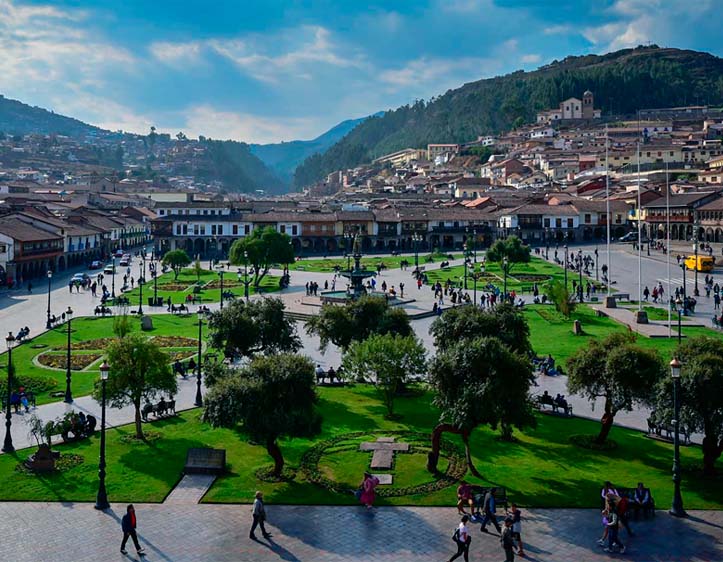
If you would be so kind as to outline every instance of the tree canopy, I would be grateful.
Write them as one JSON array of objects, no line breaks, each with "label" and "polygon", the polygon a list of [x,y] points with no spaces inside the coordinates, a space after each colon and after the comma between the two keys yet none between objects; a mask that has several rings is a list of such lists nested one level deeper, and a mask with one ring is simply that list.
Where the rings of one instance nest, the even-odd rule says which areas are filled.
[{"label": "tree canopy", "polygon": [[191,260],[185,250],[179,249],[175,250],[172,250],[163,255],[162,264],[171,268],[174,272],[174,279],[177,279],[178,275],[183,268],[188,266],[191,262]]},{"label": "tree canopy", "polygon": [[247,265],[247,260],[245,252],[248,256],[248,265],[253,266],[254,286],[258,288],[261,281],[268,272],[273,264],[286,264],[294,261],[294,253],[290,238],[287,234],[277,232],[273,227],[255,228],[250,235],[236,240],[231,246],[229,253],[229,260],[232,265]]},{"label": "tree canopy", "polygon": [[500,425],[503,439],[511,439],[513,427],[521,428],[535,425],[534,408],[528,389],[535,380],[530,362],[519,354],[513,352],[496,337],[485,336],[472,339],[459,339],[439,352],[429,363],[429,382],[435,392],[434,403],[440,410],[440,422],[434,430],[432,440],[432,451],[429,456],[428,469],[436,473],[441,436],[443,432],[461,433],[465,445],[467,460],[470,469],[475,475],[479,475],[472,463],[469,447],[469,435],[478,425],[489,424],[493,429]]},{"label": "tree canopy", "polygon": [[285,305],[280,298],[265,298],[248,302],[240,299],[232,301],[223,309],[212,313],[209,320],[210,340],[212,347],[222,351],[225,357],[235,360],[261,353],[297,352],[301,347],[301,340],[297,334],[294,321],[284,315]]},{"label": "tree canopy", "polygon": [[[130,333],[111,342],[107,349],[107,358],[110,368],[107,384],[107,398],[112,407],[119,408],[132,404],[135,410],[135,420],[136,438],[143,439],[141,412],[142,402],[149,402],[160,394],[175,395],[177,391],[177,379],[170,367],[170,357],[148,338],[139,333]],[[99,382],[95,389],[95,397],[99,400],[101,396],[101,386]]]},{"label": "tree canopy", "polygon": [[361,298],[348,302],[343,306],[326,304],[322,306],[320,313],[307,321],[306,330],[309,335],[317,335],[320,339],[320,348],[323,353],[331,342],[345,351],[353,341],[364,340],[372,334],[393,334],[403,336],[409,336],[413,334],[408,315],[402,308],[390,307],[384,298],[373,296],[362,296]]},{"label": "tree canopy", "polygon": [[391,419],[394,415],[394,398],[408,377],[424,373],[426,364],[425,359],[426,353],[423,345],[414,335],[404,336],[389,334],[373,334],[361,341],[354,341],[343,355],[342,372],[345,377],[365,380],[370,377],[381,392],[387,409],[387,417]]},{"label": "tree canopy", "polygon": [[604,443],[612,427],[615,415],[620,411],[632,411],[636,404],[651,402],[656,384],[664,373],[663,363],[655,351],[642,348],[635,344],[635,336],[627,333],[615,333],[602,340],[592,340],[568,359],[568,389],[570,393],[582,395],[593,403],[598,399],[602,399],[604,403],[604,413],[601,420],[601,431],[595,440],[599,443]]},{"label": "tree canopy", "polygon": [[[714,338],[701,336],[687,340],[679,347],[677,355],[682,364],[680,383],[680,420],[690,431],[702,433],[704,437],[702,443],[704,475],[715,476],[715,464],[723,452],[723,341]],[[670,420],[674,418],[673,403],[673,382],[670,376],[662,377],[657,389],[656,404],[656,416],[660,419]]]},{"label": "tree canopy", "polygon": [[277,439],[284,437],[311,437],[320,431],[321,417],[316,408],[318,399],[315,388],[314,364],[307,358],[292,353],[255,357],[250,364],[219,379],[206,394],[204,420],[215,426],[232,427],[239,425],[251,441],[265,444],[267,450],[274,461],[274,474],[279,477],[282,473],[284,461]]},{"label": "tree canopy", "polygon": [[526,355],[532,350],[529,338],[529,327],[522,313],[509,304],[501,304],[492,309],[484,310],[478,307],[471,306],[457,307],[448,309],[431,324],[430,331],[434,338],[435,347],[440,350],[446,349],[462,339],[466,339],[485,336],[498,338],[513,351]]},{"label": "tree canopy", "polygon": [[530,261],[530,247],[526,245],[516,236],[509,236],[508,238],[496,240],[488,250],[486,254],[486,259],[492,262],[496,262],[501,263],[506,258],[510,266],[516,263],[526,263]]}]

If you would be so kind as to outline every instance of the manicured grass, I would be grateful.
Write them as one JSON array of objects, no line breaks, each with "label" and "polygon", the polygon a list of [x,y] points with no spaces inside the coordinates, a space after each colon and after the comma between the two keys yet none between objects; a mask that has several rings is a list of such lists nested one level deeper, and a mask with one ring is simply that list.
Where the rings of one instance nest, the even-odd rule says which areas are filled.
[{"label": "manicured grass", "polygon": [[[586,420],[561,418],[539,414],[537,428],[516,434],[517,442],[499,442],[498,433],[486,428],[474,431],[471,440],[476,465],[485,478],[481,481],[468,475],[470,482],[506,486],[510,498],[525,506],[572,507],[598,507],[600,485],[606,478],[621,486],[631,486],[642,479],[652,490],[658,506],[669,505],[672,492],[670,473],[672,446],[647,438],[640,432],[615,427],[611,433],[619,448],[605,454],[578,448],[568,442],[570,434],[596,434],[599,424]],[[250,502],[256,489],[263,489],[270,503],[313,504],[354,504],[352,494],[331,492],[304,480],[299,473],[293,481],[272,484],[256,480],[255,471],[272,463],[262,446],[249,444],[241,434],[231,429],[213,429],[199,420],[199,410],[192,410],[174,418],[144,426],[161,434],[160,440],[131,444],[120,440],[133,431],[131,426],[109,430],[108,447],[108,491],[111,501],[161,501],[180,477],[188,447],[203,446],[226,448],[229,473],[216,481],[204,501],[219,502]],[[331,436],[358,431],[372,432],[380,436],[393,429],[429,433],[439,417],[429,394],[397,399],[397,410],[403,417],[395,422],[384,420],[384,406],[375,390],[367,386],[320,389],[320,406],[324,421],[322,434],[314,439],[282,440],[280,444],[288,464],[297,466],[303,453],[314,443]],[[45,476],[26,475],[15,470],[18,458],[24,459],[33,449],[0,456],[0,480],[5,484],[0,492],[1,500],[94,501],[97,481],[98,437],[56,449],[84,456],[85,463],[60,474]],[[704,480],[696,468],[701,462],[701,451],[695,447],[682,447],[683,491],[687,508],[723,508],[723,478]],[[320,469],[345,487],[354,488],[372,455],[347,449],[320,461]],[[424,456],[396,454],[396,485],[405,486],[431,481],[432,477],[424,470]],[[453,505],[454,486],[424,495],[380,498],[379,504],[414,505]],[[449,435],[449,439],[459,445],[459,439]]]},{"label": "manicured grass", "polygon": [[[289,270],[299,270],[324,273],[329,272],[333,272],[337,266],[342,270],[348,269],[349,264],[354,265],[353,259],[349,259],[342,257],[335,258],[314,258],[302,259],[289,265]],[[383,264],[389,269],[400,268],[401,261],[406,261],[410,264],[409,267],[413,269],[415,260],[413,255],[408,254],[401,256],[370,256],[361,258],[361,267],[371,270],[375,270],[379,264]],[[429,264],[451,259],[461,259],[462,253],[448,254],[423,254],[419,253],[419,260],[420,267]],[[449,258],[450,254],[453,258]]]},{"label": "manicured grass", "polygon": [[[67,345],[67,324],[63,324],[14,348],[12,357],[16,370],[16,376],[25,376],[50,378],[56,381],[56,386],[45,392],[36,392],[37,403],[41,404],[62,400],[62,397],[51,397],[49,393],[65,390],[66,369],[53,369],[37,364],[34,360],[39,354],[48,353],[63,355]],[[149,336],[182,336],[196,340],[198,336],[198,322],[195,315],[178,316],[168,315],[152,315],[153,329],[143,333]],[[113,337],[113,318],[90,317],[74,318],[71,324],[71,348],[87,341]],[[98,369],[103,360],[99,359],[83,371],[72,371],[72,383],[73,395],[77,397],[90,394],[99,375]],[[140,332],[140,319],[131,316],[132,331]],[[0,355],[1,370],[4,376],[7,361],[7,353]],[[75,350],[73,354],[93,353],[85,350]],[[165,348],[168,353],[177,348]]]},{"label": "manicured grass", "polygon": [[[164,302],[170,297],[173,303],[177,305],[183,303],[189,294],[193,296],[193,288],[196,283],[201,283],[202,289],[196,296],[201,298],[203,303],[220,302],[220,278],[218,273],[204,269],[198,277],[192,269],[184,269],[179,274],[177,280],[172,271],[159,276],[156,282],[157,286],[156,296],[164,298]],[[244,297],[243,268],[240,282],[237,271],[237,267],[224,271],[224,292],[230,291],[238,297]],[[279,277],[267,274],[261,281],[258,292],[251,283],[249,287],[249,294],[273,292],[279,290]],[[149,274],[147,283],[143,286],[143,305],[146,306],[149,298],[154,296],[154,283]],[[140,290],[137,285],[131,290],[127,291],[122,294],[130,299],[132,307],[137,307],[139,300]],[[210,288],[203,288],[208,283],[214,283]],[[122,275],[115,282],[122,282]],[[252,279],[251,274],[248,279]]]},{"label": "manicured grass", "polygon": [[[530,337],[533,348],[539,356],[550,354],[564,367],[564,363],[577,349],[587,346],[591,339],[604,337],[615,332],[630,332],[627,327],[607,317],[598,317],[588,305],[579,305],[569,319],[566,319],[554,309],[553,305],[529,305],[523,309],[530,328]],[[637,344],[657,350],[663,358],[671,357],[677,345],[677,328],[673,328],[673,338],[650,338],[637,334]],[[682,332],[685,337],[691,337],[704,335],[716,338],[723,338],[723,333],[708,328],[683,326]],[[571,332],[574,319],[581,322],[584,334],[576,336]]]}]

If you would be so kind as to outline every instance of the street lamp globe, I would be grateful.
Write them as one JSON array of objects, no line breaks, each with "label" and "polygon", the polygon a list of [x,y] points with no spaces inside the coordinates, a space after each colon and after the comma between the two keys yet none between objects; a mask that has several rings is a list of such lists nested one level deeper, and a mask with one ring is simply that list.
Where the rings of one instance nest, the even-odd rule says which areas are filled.
[{"label": "street lamp globe", "polygon": [[670,363],[671,375],[672,379],[679,379],[681,374],[681,368],[682,364],[680,362],[677,358],[673,358]]},{"label": "street lamp globe", "polygon": [[70,306],[69,306],[66,312],[66,317],[69,321],[72,317],[73,313],[73,311]]},{"label": "street lamp globe", "polygon": [[51,279],[53,275],[51,270],[48,270],[47,273],[47,278],[50,279]]},{"label": "street lamp globe", "polygon": [[204,314],[205,314],[202,310],[198,310],[197,315],[199,322],[204,318]]},{"label": "street lamp globe", "polygon": [[16,341],[14,335],[10,331],[9,334],[6,338],[6,344],[8,349],[11,349]]},{"label": "street lamp globe", "polygon": [[99,369],[100,371],[101,380],[106,381],[108,380],[109,375],[110,367],[107,362],[105,359]]}]

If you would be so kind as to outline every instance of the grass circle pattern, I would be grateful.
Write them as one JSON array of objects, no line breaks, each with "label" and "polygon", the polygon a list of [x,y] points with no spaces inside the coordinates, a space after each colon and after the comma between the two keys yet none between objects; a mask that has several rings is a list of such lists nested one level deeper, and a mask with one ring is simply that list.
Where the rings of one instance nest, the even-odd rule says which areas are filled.
[{"label": "grass circle pattern", "polygon": [[[320,462],[327,451],[336,452],[342,452],[352,450],[349,445],[344,444],[345,441],[356,440],[367,437],[371,440],[376,439],[377,433],[381,436],[395,437],[400,442],[410,442],[410,453],[422,454],[428,450],[430,445],[430,434],[407,431],[380,431],[378,432],[356,432],[339,435],[318,443],[306,451],[302,457],[300,464],[300,469],[305,479],[333,492],[345,495],[349,493],[349,486],[338,482],[328,477],[320,467]],[[378,487],[376,491],[379,497],[396,497],[412,495],[421,495],[431,493],[453,485],[466,475],[467,467],[463,454],[455,444],[448,440],[442,439],[440,449],[441,456],[449,461],[446,471],[437,477],[428,475],[435,480],[414,485],[399,487]]]}]

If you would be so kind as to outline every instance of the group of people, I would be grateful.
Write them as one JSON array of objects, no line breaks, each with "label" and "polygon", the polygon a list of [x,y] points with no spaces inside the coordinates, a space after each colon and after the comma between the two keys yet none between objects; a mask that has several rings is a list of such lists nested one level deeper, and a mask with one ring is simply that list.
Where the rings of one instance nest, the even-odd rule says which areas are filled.
[{"label": "group of people", "polygon": [[29,412],[30,406],[30,397],[24,386],[20,386],[17,390],[12,392],[10,398],[10,405],[13,409],[15,413],[19,413],[21,406],[25,411],[26,413]]},{"label": "group of people", "polygon": [[[515,552],[520,556],[524,556],[524,548],[521,536],[522,530],[522,514],[516,504],[512,503],[504,518],[502,528],[499,523],[496,515],[497,509],[496,492],[495,488],[490,488],[483,496],[475,497],[473,489],[466,481],[462,481],[457,490],[457,508],[461,518],[460,522],[452,537],[458,551],[450,558],[450,562],[460,557],[464,558],[465,562],[469,561],[469,551],[472,540],[468,525],[471,522],[481,522],[481,532],[488,533],[487,525],[491,523],[499,533],[501,546],[506,556],[505,562],[514,562]],[[470,510],[468,514],[464,509],[467,505]]]},{"label": "group of people", "polygon": [[665,292],[661,282],[658,282],[658,284],[654,286],[652,292],[649,289],[646,285],[643,291],[643,300],[648,301],[652,295],[652,303],[664,302],[664,296]]},{"label": "group of people", "polygon": [[319,286],[317,282],[313,281],[311,282],[307,282],[305,286],[306,290],[306,296],[317,296],[318,294]]},{"label": "group of people", "polygon": [[561,372],[560,369],[556,367],[556,362],[554,358],[549,353],[547,356],[541,359],[535,355],[532,359],[533,366],[535,366],[540,373],[547,376],[556,376],[562,373]]},{"label": "group of people", "polygon": [[654,505],[650,491],[642,482],[638,483],[634,491],[630,493],[621,493],[608,481],[604,485],[601,491],[601,498],[604,506],[601,513],[602,519],[603,533],[597,543],[610,553],[617,551],[622,555],[627,549],[620,539],[619,532],[620,526],[624,527],[628,537],[635,536],[629,524],[629,518],[631,511],[637,516],[639,512],[651,509]]}]

